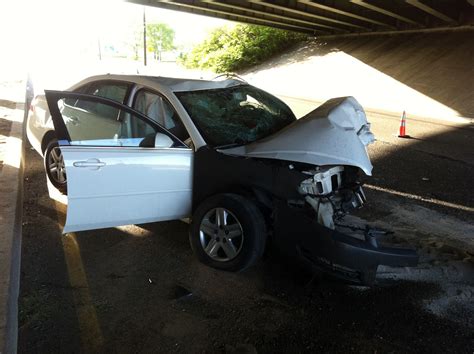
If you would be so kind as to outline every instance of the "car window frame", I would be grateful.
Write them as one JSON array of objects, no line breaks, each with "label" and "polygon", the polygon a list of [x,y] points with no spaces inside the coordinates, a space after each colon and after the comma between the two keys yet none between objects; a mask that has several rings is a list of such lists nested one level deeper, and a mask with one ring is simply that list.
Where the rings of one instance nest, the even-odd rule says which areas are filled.
[{"label": "car window frame", "polygon": [[[138,118],[155,127],[157,131],[170,137],[174,143],[171,149],[175,148],[180,149],[191,149],[187,145],[167,129],[157,122],[153,120],[146,115],[130,107],[126,104],[100,96],[80,93],[73,91],[61,91],[45,90],[48,106],[52,117],[56,116],[60,118],[60,122],[58,127],[55,126],[56,134],[61,145],[75,146],[71,142],[71,138],[63,120],[63,116],[59,109],[58,102],[62,99],[66,99],[71,97],[77,100],[83,99],[104,104],[110,105],[118,109],[134,115]],[[156,147],[142,147],[120,146],[87,145],[80,145],[84,147],[96,147],[112,148],[116,147],[123,148],[143,148],[150,149]]]}]

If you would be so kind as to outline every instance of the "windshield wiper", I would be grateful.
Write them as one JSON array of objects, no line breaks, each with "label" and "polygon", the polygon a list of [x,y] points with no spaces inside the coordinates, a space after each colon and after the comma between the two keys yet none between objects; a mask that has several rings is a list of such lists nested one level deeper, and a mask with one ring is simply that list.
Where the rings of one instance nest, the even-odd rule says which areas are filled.
[{"label": "windshield wiper", "polygon": [[217,149],[223,149],[240,146],[244,145],[249,143],[249,141],[245,141],[245,140],[238,138],[240,139],[236,139],[233,143],[220,145],[215,147]]}]

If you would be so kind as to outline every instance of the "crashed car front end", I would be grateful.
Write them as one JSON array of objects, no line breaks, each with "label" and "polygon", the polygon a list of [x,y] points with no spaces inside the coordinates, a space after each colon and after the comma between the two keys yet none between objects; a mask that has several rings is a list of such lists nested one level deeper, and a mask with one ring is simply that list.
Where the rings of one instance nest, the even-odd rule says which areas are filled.
[{"label": "crashed car front end", "polygon": [[289,200],[276,200],[274,207],[274,224],[275,240],[279,247],[291,256],[296,256],[314,269],[325,271],[339,278],[355,283],[370,284],[374,283],[378,265],[399,266],[415,266],[419,260],[415,250],[379,246],[379,239],[384,236],[386,232],[373,228],[366,224],[362,226],[347,222],[347,216],[353,210],[361,208],[366,203],[366,199],[363,188],[357,180],[358,170],[351,166],[336,166],[319,170],[311,171],[314,175],[310,178],[302,181],[298,188],[300,198]]},{"label": "crashed car front end", "polygon": [[274,206],[274,229],[276,242],[288,252],[296,252],[297,256],[315,268],[327,271],[338,277],[357,283],[373,283],[378,265],[399,266],[416,266],[418,259],[416,252],[410,249],[379,247],[378,237],[383,235],[382,231],[367,226],[363,228],[344,225],[344,217],[355,209],[361,208],[367,200],[359,180],[359,172],[371,175],[372,167],[365,147],[375,140],[362,107],[353,97],[330,99],[323,105],[280,133],[262,142],[246,147],[246,155],[261,158],[270,157],[299,163],[288,164],[288,168],[307,176],[296,186],[290,186],[298,191],[298,197],[293,199],[276,199]]},{"label": "crashed car front end", "polygon": [[266,210],[267,220],[272,226],[274,243],[287,254],[299,258],[314,268],[328,272],[340,278],[356,283],[369,284],[373,282],[379,265],[398,266],[415,266],[419,260],[415,250],[379,246],[378,238],[384,233],[368,226],[358,227],[345,223],[346,214],[365,205],[366,199],[359,177],[361,172],[371,176],[372,166],[366,148],[374,140],[364,110],[353,97],[343,97],[330,100],[305,116],[293,122],[274,134],[247,144],[220,149],[202,148],[196,152],[193,203],[197,203],[213,193],[233,191],[245,194],[257,200],[262,209]]}]

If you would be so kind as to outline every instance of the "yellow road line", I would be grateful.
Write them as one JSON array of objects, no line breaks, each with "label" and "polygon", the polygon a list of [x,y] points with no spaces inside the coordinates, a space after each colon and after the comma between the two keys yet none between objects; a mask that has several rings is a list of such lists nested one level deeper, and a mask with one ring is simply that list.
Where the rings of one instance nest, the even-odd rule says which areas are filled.
[{"label": "yellow road line", "polygon": [[[96,311],[89,291],[89,287],[80,252],[80,248],[74,233],[70,233],[62,237],[62,242],[65,259],[68,271],[69,280],[73,293],[74,303],[78,320],[82,347],[82,351],[87,353],[98,352],[102,351],[104,342]],[[55,200],[55,205],[60,226],[64,225],[64,215],[58,211],[65,208],[65,206]]]}]

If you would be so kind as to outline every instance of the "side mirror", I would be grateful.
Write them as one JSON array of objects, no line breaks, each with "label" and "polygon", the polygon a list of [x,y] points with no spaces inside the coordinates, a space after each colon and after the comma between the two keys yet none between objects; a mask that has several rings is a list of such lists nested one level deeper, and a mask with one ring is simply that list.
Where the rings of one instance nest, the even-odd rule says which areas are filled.
[{"label": "side mirror", "polygon": [[155,138],[155,142],[154,146],[157,148],[168,148],[172,147],[174,143],[172,139],[168,136],[162,133],[156,133]]}]

